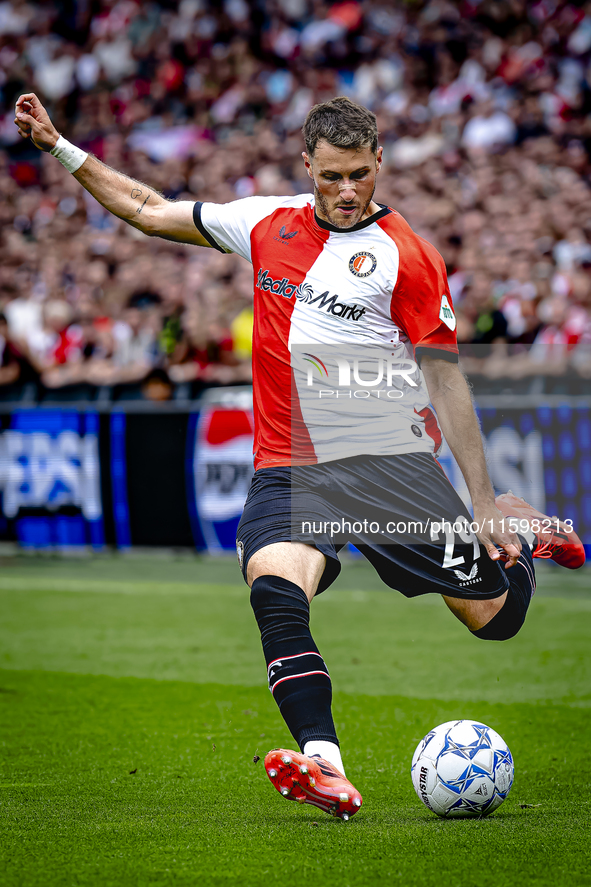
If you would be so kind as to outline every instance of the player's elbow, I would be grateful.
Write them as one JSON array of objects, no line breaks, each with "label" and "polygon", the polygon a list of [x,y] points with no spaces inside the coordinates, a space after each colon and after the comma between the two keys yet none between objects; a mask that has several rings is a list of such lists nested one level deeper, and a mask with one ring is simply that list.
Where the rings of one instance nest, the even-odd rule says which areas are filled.
[{"label": "player's elbow", "polygon": [[131,225],[136,228],[149,237],[157,236],[160,232],[156,221],[151,213],[147,213],[140,218],[137,215],[135,219],[128,220]]},{"label": "player's elbow", "polygon": [[436,400],[454,399],[458,397],[463,399],[466,395],[470,396],[466,379],[458,365],[444,360],[423,360],[421,367],[425,376],[430,397],[436,407]]},{"label": "player's elbow", "polygon": [[[157,192],[151,190],[141,191],[138,187],[139,196],[130,205],[127,201],[125,211],[120,216],[128,224],[150,237],[165,234],[166,214],[163,210],[163,205],[170,203]],[[135,192],[132,191],[132,199]]]},{"label": "player's elbow", "polygon": [[160,197],[157,203],[151,207],[146,203],[143,208],[141,214],[137,213],[136,224],[147,236],[154,237],[158,236],[167,238],[170,234],[169,230],[170,224],[169,214],[167,212],[170,202]]}]

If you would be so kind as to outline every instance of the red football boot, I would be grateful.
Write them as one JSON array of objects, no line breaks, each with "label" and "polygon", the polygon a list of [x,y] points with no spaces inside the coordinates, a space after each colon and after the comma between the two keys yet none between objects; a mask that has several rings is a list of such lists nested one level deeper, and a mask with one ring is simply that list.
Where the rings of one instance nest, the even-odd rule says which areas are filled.
[{"label": "red football boot", "polygon": [[[536,558],[548,558],[569,569],[577,569],[585,563],[585,549],[576,533],[569,529],[568,525],[556,517],[549,517],[536,510],[523,499],[510,492],[495,498],[495,503],[501,512],[508,518],[515,518],[519,522],[514,529],[513,522],[508,524],[508,528],[528,538],[534,537],[532,556]],[[527,531],[522,530],[527,521]]]},{"label": "red football boot", "polygon": [[344,776],[323,758],[306,756],[300,753],[282,749],[274,749],[267,754],[264,761],[265,769],[269,778],[278,791],[287,799],[313,805],[330,814],[346,821],[358,811],[362,804],[361,795]]}]

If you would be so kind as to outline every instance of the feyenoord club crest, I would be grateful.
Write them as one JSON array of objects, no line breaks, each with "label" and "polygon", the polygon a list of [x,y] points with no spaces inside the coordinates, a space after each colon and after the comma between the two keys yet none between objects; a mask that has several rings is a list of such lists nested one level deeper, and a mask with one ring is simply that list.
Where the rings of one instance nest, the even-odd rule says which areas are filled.
[{"label": "feyenoord club crest", "polygon": [[358,277],[363,278],[367,277],[373,273],[377,265],[377,261],[374,255],[368,252],[358,252],[352,256],[349,262],[349,269],[351,273]]}]

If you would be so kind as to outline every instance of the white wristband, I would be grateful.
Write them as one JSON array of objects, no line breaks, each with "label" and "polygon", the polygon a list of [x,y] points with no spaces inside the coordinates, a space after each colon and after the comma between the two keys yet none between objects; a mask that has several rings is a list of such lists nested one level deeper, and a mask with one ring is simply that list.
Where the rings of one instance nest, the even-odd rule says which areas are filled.
[{"label": "white wristband", "polygon": [[50,152],[52,156],[56,157],[61,164],[71,173],[75,173],[82,165],[88,157],[88,153],[74,145],[60,135],[55,146]]}]

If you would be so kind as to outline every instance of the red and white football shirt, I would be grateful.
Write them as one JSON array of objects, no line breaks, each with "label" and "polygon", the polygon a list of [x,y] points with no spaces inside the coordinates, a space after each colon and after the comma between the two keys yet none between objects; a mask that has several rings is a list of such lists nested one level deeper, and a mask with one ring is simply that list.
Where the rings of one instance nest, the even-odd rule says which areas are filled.
[{"label": "red and white football shirt", "polygon": [[[251,197],[223,205],[195,203],[194,222],[210,244],[223,252],[235,252],[254,264],[253,378],[255,421],[255,468],[324,462],[352,455],[385,455],[435,451],[441,439],[430,409],[424,379],[416,363],[425,353],[457,362],[456,323],[443,260],[434,247],[416,234],[397,212],[385,206],[370,218],[347,229],[338,228],[315,217],[313,195],[305,194],[292,197]],[[382,374],[371,373],[371,355],[388,354],[403,371],[392,376],[386,361]],[[348,373],[350,391],[339,389]],[[369,355],[365,361],[353,357],[359,354]]]}]

